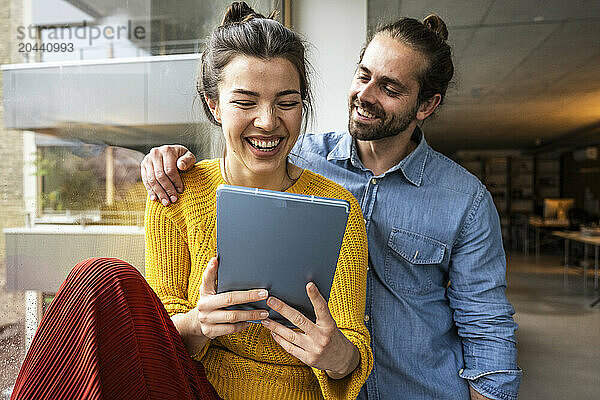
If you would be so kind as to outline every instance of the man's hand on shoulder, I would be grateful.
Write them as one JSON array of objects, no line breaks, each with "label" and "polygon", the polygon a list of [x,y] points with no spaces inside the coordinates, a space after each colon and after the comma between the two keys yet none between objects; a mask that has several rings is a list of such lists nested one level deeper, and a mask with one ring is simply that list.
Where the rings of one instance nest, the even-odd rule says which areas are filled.
[{"label": "man's hand on shoulder", "polygon": [[148,192],[150,199],[154,201],[159,200],[162,204],[166,206],[177,201],[179,193],[183,192],[184,188],[179,171],[185,171],[193,167],[196,161],[195,157],[186,147],[179,145],[164,145],[159,147],[154,147],[143,159],[140,166],[141,177],[144,185]]}]

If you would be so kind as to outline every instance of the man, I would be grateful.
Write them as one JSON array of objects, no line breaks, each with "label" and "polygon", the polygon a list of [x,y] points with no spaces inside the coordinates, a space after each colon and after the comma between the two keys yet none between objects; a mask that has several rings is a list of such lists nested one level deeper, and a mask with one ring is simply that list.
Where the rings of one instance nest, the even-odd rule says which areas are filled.
[{"label": "man", "polygon": [[[336,181],[351,191],[361,204],[369,240],[369,264],[365,322],[371,334],[375,366],[360,395],[360,399],[493,399],[516,400],[521,376],[516,360],[514,311],[505,296],[505,262],[498,216],[489,193],[479,181],[455,163],[429,147],[419,127],[442,102],[453,71],[445,24],[435,15],[422,21],[406,18],[379,28],[362,53],[349,94],[349,133],[308,134],[298,142],[296,151],[302,154],[296,163]],[[165,205],[177,200],[175,186],[182,188],[176,165],[183,170],[192,166],[195,158],[182,146],[164,146],[152,151],[142,163],[142,177],[152,199],[159,197]]]}]

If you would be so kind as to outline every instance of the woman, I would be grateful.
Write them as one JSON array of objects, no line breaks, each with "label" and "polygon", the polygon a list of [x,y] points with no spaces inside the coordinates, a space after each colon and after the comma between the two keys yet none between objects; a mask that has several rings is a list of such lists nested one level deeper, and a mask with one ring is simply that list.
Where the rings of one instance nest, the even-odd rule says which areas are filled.
[{"label": "woman", "polygon": [[[176,207],[162,208],[149,201],[146,214],[147,253],[146,272],[151,288],[133,266],[116,259],[89,259],[77,265],[64,282],[43,319],[15,384],[12,399],[115,399],[211,399],[217,397],[204,374],[200,359],[223,398],[272,398],[276,399],[355,398],[373,365],[368,335],[363,323],[367,240],[357,201],[338,185],[288,162],[287,157],[299,135],[304,115],[311,109],[304,48],[299,38],[279,23],[256,14],[244,3],[235,3],[227,11],[222,26],[216,29],[202,58],[201,77],[198,88],[211,121],[222,127],[227,142],[224,160],[203,161],[184,177],[188,190]],[[307,292],[316,309],[317,324],[310,321],[278,299],[269,298],[268,304],[303,330],[290,330],[255,311],[227,311],[224,306],[267,298],[263,289],[216,295],[215,187],[224,182],[241,185],[347,199],[352,206],[328,305],[313,284],[307,285]],[[248,324],[248,320],[262,320],[261,324]]]},{"label": "woman", "polygon": [[[311,108],[304,47],[300,37],[279,23],[256,13],[244,3],[234,3],[226,12],[222,25],[214,31],[202,56],[198,89],[207,117],[224,131],[226,149],[223,159],[205,160],[183,176],[186,190],[177,203],[168,208],[149,200],[146,211],[146,274],[148,281],[164,304],[191,355],[204,364],[209,379],[221,397],[228,399],[266,398],[281,399],[355,398],[370,372],[372,361],[368,333],[363,323],[367,259],[366,234],[359,206],[350,193],[333,182],[289,162],[288,156],[300,133],[303,119]],[[304,194],[345,199],[352,204],[328,305],[312,282],[307,285],[307,293],[315,308],[318,321],[314,323],[279,299],[268,297],[267,304],[301,329],[292,330],[267,318],[267,310],[245,311],[224,310],[227,306],[265,299],[269,293],[260,289],[216,295],[216,215],[215,190],[222,183]],[[276,244],[265,244],[265,251]],[[244,322],[260,320],[260,324]]]}]

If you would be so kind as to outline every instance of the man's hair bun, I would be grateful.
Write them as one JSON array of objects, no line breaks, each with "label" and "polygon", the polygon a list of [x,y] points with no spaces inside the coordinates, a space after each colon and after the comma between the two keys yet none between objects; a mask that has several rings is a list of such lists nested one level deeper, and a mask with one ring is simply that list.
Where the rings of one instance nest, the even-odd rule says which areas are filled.
[{"label": "man's hair bun", "polygon": [[439,16],[434,14],[431,14],[423,19],[423,25],[427,28],[435,33],[439,37],[444,41],[448,39],[448,31],[445,23]]},{"label": "man's hair bun", "polygon": [[229,6],[225,12],[221,25],[224,26],[238,23],[242,23],[254,18],[265,18],[262,14],[256,13],[247,3],[242,1],[243,2],[234,2]]}]

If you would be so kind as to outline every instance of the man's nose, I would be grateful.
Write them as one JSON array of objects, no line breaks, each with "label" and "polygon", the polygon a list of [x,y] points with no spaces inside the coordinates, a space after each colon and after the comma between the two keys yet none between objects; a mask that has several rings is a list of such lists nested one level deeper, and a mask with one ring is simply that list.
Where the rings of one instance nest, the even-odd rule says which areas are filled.
[{"label": "man's nose", "polygon": [[376,88],[373,82],[369,82],[361,88],[360,89],[357,94],[357,97],[360,102],[368,103],[372,104],[376,103],[376,98],[375,94]]},{"label": "man's nose", "polygon": [[262,130],[267,131],[272,131],[277,128],[278,124],[278,117],[275,111],[272,107],[264,107],[260,109],[259,113],[254,120],[254,126]]}]

